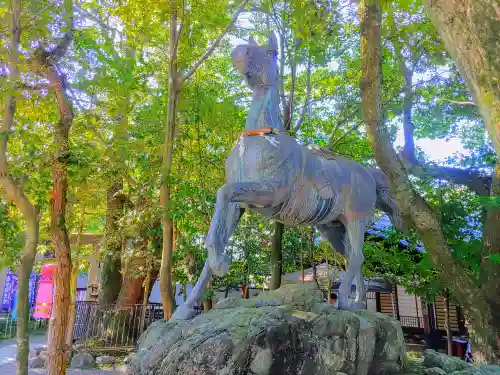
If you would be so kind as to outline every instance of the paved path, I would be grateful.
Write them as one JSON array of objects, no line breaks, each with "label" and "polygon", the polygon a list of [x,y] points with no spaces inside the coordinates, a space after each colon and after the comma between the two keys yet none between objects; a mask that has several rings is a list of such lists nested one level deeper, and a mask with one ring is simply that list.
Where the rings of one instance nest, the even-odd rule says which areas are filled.
[{"label": "paved path", "polygon": [[[16,361],[17,347],[15,338],[10,340],[4,340],[0,341],[0,375],[14,375],[16,372]],[[93,370],[72,370],[68,371],[68,375],[125,375],[125,369],[111,369],[107,370],[95,369]],[[34,349],[46,343],[46,336],[32,336],[30,339],[30,348]],[[48,371],[41,369],[30,369],[29,375],[46,375]]]}]

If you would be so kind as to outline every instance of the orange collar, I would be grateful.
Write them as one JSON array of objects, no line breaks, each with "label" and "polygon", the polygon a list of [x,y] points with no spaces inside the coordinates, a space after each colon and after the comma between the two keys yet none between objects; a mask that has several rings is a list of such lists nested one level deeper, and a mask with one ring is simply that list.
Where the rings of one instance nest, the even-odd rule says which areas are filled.
[{"label": "orange collar", "polygon": [[242,132],[241,136],[253,136],[257,135],[274,134],[276,135],[279,134],[279,130],[275,128],[271,128],[267,127],[269,128],[253,129]]}]

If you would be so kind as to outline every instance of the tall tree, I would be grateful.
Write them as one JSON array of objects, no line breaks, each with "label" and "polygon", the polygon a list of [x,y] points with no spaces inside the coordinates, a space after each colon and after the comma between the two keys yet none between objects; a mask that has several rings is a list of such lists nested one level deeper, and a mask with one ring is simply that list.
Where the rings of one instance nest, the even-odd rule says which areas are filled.
[{"label": "tall tree", "polygon": [[66,334],[69,320],[71,273],[71,255],[70,244],[66,222],[66,214],[68,183],[68,163],[70,159],[69,136],[74,114],[66,92],[67,82],[56,66],[57,61],[66,54],[68,48],[73,39],[73,5],[72,0],[65,0],[65,35],[57,46],[51,50],[40,49],[36,51],[31,65],[36,72],[46,78],[55,95],[59,110],[59,120],[54,129],[54,140],[55,152],[52,170],[52,176],[53,184],[51,202],[51,217],[52,243],[54,247],[57,267],[54,279],[55,288],[54,293],[54,303],[50,321],[48,337],[48,352],[49,356],[47,367],[50,375],[66,374],[67,361]]},{"label": "tall tree", "polygon": [[104,254],[101,282],[101,291],[99,295],[99,302],[101,306],[113,304],[117,300],[122,284],[121,261],[122,239],[120,235],[118,224],[118,220],[122,217],[122,213],[124,209],[125,197],[121,192],[123,187],[123,180],[119,180],[111,185],[107,190],[106,235],[106,250]]},{"label": "tall tree", "polygon": [[173,223],[168,213],[171,197],[171,182],[172,158],[177,117],[177,106],[180,91],[187,80],[193,76],[196,71],[211,55],[236,21],[249,0],[244,0],[235,13],[229,23],[208,49],[185,73],[178,69],[178,57],[179,43],[182,31],[187,28],[183,23],[187,21],[184,16],[187,11],[185,3],[181,7],[178,1],[171,0],[170,4],[168,66],[167,113],[165,124],[165,135],[162,156],[160,203],[162,210],[161,216],[163,231],[163,241],[162,260],[160,270],[160,290],[165,319],[170,319],[175,307],[174,294],[172,288],[173,227]]},{"label": "tall tree", "polygon": [[[478,285],[467,269],[454,258],[442,229],[442,223],[439,217],[424,198],[418,194],[408,178],[408,174],[391,144],[387,128],[383,121],[381,108],[382,78],[381,50],[382,52],[381,25],[382,19],[381,0],[367,0],[359,3],[359,13],[361,21],[361,43],[362,73],[361,90],[363,105],[363,115],[372,144],[377,162],[389,178],[393,194],[402,209],[405,221],[412,224],[422,240],[434,263],[444,284],[462,304],[471,318],[473,325],[479,336],[487,342],[490,347],[489,356],[493,358],[498,349],[499,335],[498,320],[495,320],[497,298],[493,299],[485,295],[482,286]],[[484,261],[491,264],[491,258]]]},{"label": "tall tree", "polygon": [[[498,36],[500,28],[500,4],[495,0],[480,0],[472,2],[461,0],[443,0],[433,1],[425,0],[424,4],[429,15],[439,32],[449,53],[454,59],[476,103],[497,155],[497,163],[493,172],[490,193],[492,197],[500,197],[500,130],[498,126],[500,122],[500,40]],[[495,327],[495,331],[482,344],[485,348],[487,356],[499,356],[500,348],[500,287],[497,281],[500,276],[500,265],[493,263],[491,258],[500,255],[500,234],[498,230],[500,223],[500,208],[491,205],[488,210],[484,231],[481,271],[482,296],[489,307],[483,318],[491,325]]]},{"label": "tall tree", "polygon": [[0,184],[9,200],[13,202],[22,214],[25,225],[25,245],[18,270],[17,315],[17,328],[18,362],[17,375],[28,375],[28,368],[29,339],[28,334],[29,310],[29,300],[28,296],[29,280],[36,254],[39,232],[39,209],[32,204],[24,192],[22,185],[17,183],[9,172],[7,149],[9,135],[12,130],[15,115],[19,74],[19,53],[21,34],[21,0],[11,0],[9,11],[9,51],[7,56],[8,66],[8,72],[7,89],[4,95],[4,105],[2,122],[0,128]]}]

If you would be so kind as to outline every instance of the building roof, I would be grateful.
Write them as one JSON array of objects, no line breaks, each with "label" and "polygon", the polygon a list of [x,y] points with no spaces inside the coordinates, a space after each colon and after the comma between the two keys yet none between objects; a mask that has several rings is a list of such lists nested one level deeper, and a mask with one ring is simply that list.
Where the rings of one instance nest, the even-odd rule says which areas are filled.
[{"label": "building roof", "polygon": [[[324,291],[328,291],[328,278],[330,277],[332,285],[332,290],[337,290],[345,275],[345,272],[334,268],[334,267],[326,263],[320,263],[316,268],[317,281],[320,288]],[[369,280],[365,280],[368,292],[390,292],[392,288],[391,284],[386,280],[382,278],[374,278]],[[282,284],[301,283],[302,281],[302,271],[298,271],[292,273],[286,274],[282,276]],[[312,267],[304,270],[304,282],[314,282],[314,271]],[[270,278],[268,278],[264,284],[268,283]],[[355,285],[353,280],[353,287]]]}]

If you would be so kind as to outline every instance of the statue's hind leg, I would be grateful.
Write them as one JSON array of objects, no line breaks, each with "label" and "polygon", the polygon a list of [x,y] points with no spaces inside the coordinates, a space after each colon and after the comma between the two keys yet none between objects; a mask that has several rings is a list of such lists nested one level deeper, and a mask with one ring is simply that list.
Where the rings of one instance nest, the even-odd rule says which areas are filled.
[{"label": "statue's hind leg", "polygon": [[[363,250],[364,235],[369,219],[365,218],[363,219],[351,219],[345,224],[347,235],[349,241],[348,254],[348,269],[339,289],[339,309],[352,310],[363,308],[365,308],[365,290],[364,279],[362,273],[362,266],[364,261]],[[349,304],[348,297],[351,291],[353,279],[356,281],[356,296],[353,304]]]},{"label": "statue's hind leg", "polygon": [[[331,223],[318,225],[316,227],[320,232],[330,243],[333,249],[339,253],[344,256],[346,255],[347,245],[349,245],[348,241],[346,241],[346,229],[343,223],[336,221]],[[339,291],[339,302],[338,306],[342,309],[347,309],[346,307],[348,303],[348,296],[351,290],[352,278],[350,280],[348,284],[345,284],[349,270],[348,269],[343,279]]]}]

